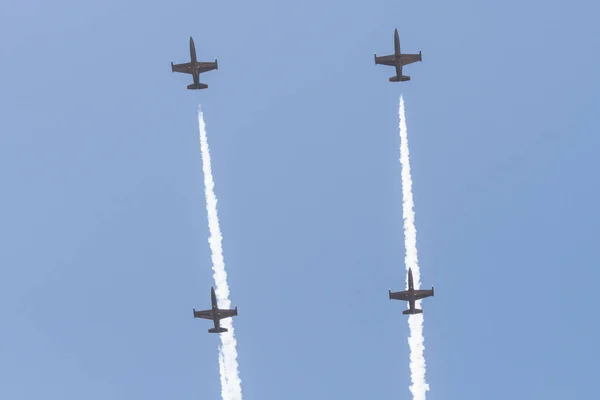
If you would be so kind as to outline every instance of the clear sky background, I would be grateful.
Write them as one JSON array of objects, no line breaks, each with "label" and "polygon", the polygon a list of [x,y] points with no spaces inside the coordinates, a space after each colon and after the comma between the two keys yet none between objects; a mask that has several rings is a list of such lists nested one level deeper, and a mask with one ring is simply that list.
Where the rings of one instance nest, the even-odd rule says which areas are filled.
[{"label": "clear sky background", "polygon": [[[600,200],[599,168],[600,44],[599,7],[592,1],[323,1],[145,1],[5,0],[0,8],[0,222],[0,399],[220,399],[216,336],[206,333],[211,323],[192,318],[192,308],[209,308],[212,277],[198,135],[197,106],[205,111],[232,302],[240,307],[235,323],[244,399],[259,400],[410,398],[406,303],[388,301],[387,289],[401,290],[405,283],[397,99],[405,95],[422,285],[436,287],[436,297],[424,300],[428,399],[597,398],[600,325],[598,315]],[[219,70],[201,75],[209,89],[188,92],[189,76],[170,73],[170,61],[189,62],[188,37],[194,36],[200,61],[219,59]],[[423,62],[405,67],[411,82],[390,84],[393,68],[374,65],[372,56],[392,53],[394,28],[398,28],[403,52],[423,51]]]}]

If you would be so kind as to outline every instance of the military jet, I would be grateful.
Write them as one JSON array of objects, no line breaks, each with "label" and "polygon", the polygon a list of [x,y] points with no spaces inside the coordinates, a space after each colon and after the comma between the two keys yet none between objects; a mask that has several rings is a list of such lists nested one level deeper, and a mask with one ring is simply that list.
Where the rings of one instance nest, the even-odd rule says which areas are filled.
[{"label": "military jet", "polygon": [[229,331],[225,328],[220,327],[220,320],[226,318],[230,317],[237,316],[237,306],[233,309],[219,309],[217,305],[217,301],[214,289],[212,286],[211,290],[211,294],[212,308],[209,310],[200,311],[196,311],[195,308],[193,310],[194,318],[198,318],[209,319],[213,320],[214,324],[214,328],[208,330],[209,333],[218,333],[227,332]]},{"label": "military jet", "polygon": [[218,69],[218,62],[216,58],[214,62],[197,62],[195,47],[192,37],[190,37],[190,54],[191,62],[188,63],[178,64],[171,63],[172,72],[176,72],[190,74],[193,76],[194,83],[187,86],[187,89],[204,89],[208,88],[208,85],[199,82],[199,78],[200,74],[209,71]]},{"label": "military jet", "polygon": [[399,36],[397,29],[396,28],[394,36],[394,41],[395,53],[392,55],[377,57],[376,53],[374,56],[376,66],[377,64],[394,66],[396,70],[396,76],[390,77],[389,82],[402,82],[410,80],[410,76],[402,75],[402,66],[413,63],[418,61],[422,61],[421,52],[421,49],[418,54],[401,54]]},{"label": "military jet", "polygon": [[405,301],[409,301],[409,309],[403,311],[403,314],[419,314],[423,312],[421,309],[415,309],[415,301],[428,297],[434,296],[434,289],[432,286],[431,290],[415,290],[413,280],[412,270],[413,269],[409,268],[408,277],[408,285],[409,287],[407,291],[395,292],[389,291],[389,300],[393,299]]}]

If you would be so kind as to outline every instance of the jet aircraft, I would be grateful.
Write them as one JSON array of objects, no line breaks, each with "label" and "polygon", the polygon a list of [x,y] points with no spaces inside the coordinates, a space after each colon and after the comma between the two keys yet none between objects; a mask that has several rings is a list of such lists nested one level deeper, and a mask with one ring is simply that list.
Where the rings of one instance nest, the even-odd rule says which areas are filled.
[{"label": "jet aircraft", "polygon": [[409,287],[407,291],[395,292],[389,291],[389,300],[393,299],[405,301],[409,301],[409,309],[403,311],[403,314],[417,314],[422,313],[422,310],[415,308],[415,301],[418,300],[423,299],[427,297],[434,296],[434,289],[432,286],[431,290],[415,290],[413,280],[412,270],[413,269],[409,268],[408,277],[408,285]]},{"label": "jet aircraft", "polygon": [[218,69],[218,61],[216,58],[214,62],[197,62],[195,46],[192,37],[190,37],[190,56],[191,60],[189,63],[177,64],[171,63],[172,72],[176,72],[190,74],[193,76],[194,83],[187,86],[187,89],[204,89],[208,88],[208,85],[199,82],[199,78],[200,74],[209,71]]},{"label": "jet aircraft", "polygon": [[402,82],[410,80],[410,76],[402,75],[402,66],[413,63],[418,61],[422,61],[421,52],[421,49],[418,54],[402,54],[400,50],[400,44],[398,31],[396,28],[394,36],[394,45],[395,51],[393,55],[382,56],[378,57],[375,53],[374,57],[376,66],[378,64],[390,66],[394,66],[396,70],[396,76],[390,77],[389,82]]},{"label": "jet aircraft", "polygon": [[210,310],[196,311],[195,308],[193,310],[194,318],[198,318],[209,319],[213,320],[214,324],[214,328],[208,330],[209,333],[219,333],[225,332],[229,331],[225,328],[220,327],[220,320],[226,318],[230,317],[237,316],[237,306],[233,309],[219,309],[217,305],[217,301],[214,289],[212,286],[211,291],[211,295],[212,307]]}]

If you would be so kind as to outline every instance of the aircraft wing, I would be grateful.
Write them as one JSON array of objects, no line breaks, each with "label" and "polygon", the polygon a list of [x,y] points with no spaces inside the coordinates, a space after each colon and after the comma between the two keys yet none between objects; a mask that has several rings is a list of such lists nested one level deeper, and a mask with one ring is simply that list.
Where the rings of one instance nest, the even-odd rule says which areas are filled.
[{"label": "aircraft wing", "polygon": [[393,292],[389,291],[389,298],[392,299],[407,301],[409,300],[409,298],[408,291]]},{"label": "aircraft wing", "polygon": [[178,72],[183,73],[190,74],[194,73],[192,71],[191,63],[185,63],[181,64],[172,64],[172,71],[174,72]]},{"label": "aircraft wing", "polygon": [[428,297],[434,296],[433,295],[433,291],[431,290],[415,290],[415,299],[418,300]]},{"label": "aircraft wing", "polygon": [[235,309],[230,310],[228,309],[219,309],[220,317],[221,317],[220,319],[236,316],[237,316],[237,308]]},{"label": "aircraft wing", "polygon": [[213,70],[218,69],[218,65],[216,59],[215,62],[197,62],[197,68],[199,73],[207,72]]},{"label": "aircraft wing", "polygon": [[[198,71],[198,73],[201,73],[213,70],[218,69],[218,65],[216,59],[215,62],[196,62],[196,68]],[[172,72],[176,72],[189,74],[193,74],[192,63],[184,63],[182,64],[172,64]]]},{"label": "aircraft wing", "polygon": [[399,57],[402,65],[407,65],[412,63],[421,61],[421,54],[403,54]]},{"label": "aircraft wing", "polygon": [[379,57],[375,56],[375,64],[379,64],[391,66],[395,66],[395,56],[393,55],[389,55],[385,56],[381,56]]},{"label": "aircraft wing", "polygon": [[210,310],[196,311],[194,308],[194,317],[197,318],[209,319],[211,320],[213,319],[212,310]]}]

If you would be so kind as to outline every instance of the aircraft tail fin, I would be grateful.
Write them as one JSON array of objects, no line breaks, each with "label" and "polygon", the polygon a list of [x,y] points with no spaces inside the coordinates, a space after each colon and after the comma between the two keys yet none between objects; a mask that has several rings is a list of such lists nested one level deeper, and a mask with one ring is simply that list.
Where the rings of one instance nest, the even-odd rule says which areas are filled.
[{"label": "aircraft tail fin", "polygon": [[403,313],[405,315],[421,314],[424,312],[420,309],[406,309],[408,310],[404,310]]},{"label": "aircraft tail fin", "polygon": [[410,76],[400,75],[402,76],[394,76],[389,78],[389,81],[392,82],[401,82],[408,81],[411,79]]},{"label": "aircraft tail fin", "polygon": [[194,90],[204,89],[208,88],[208,86],[207,84],[199,83],[197,84],[191,84],[187,86],[187,89]]},{"label": "aircraft tail fin", "polygon": [[229,331],[225,328],[219,327],[221,328],[212,328],[207,331],[210,333],[220,333],[227,332]]}]

